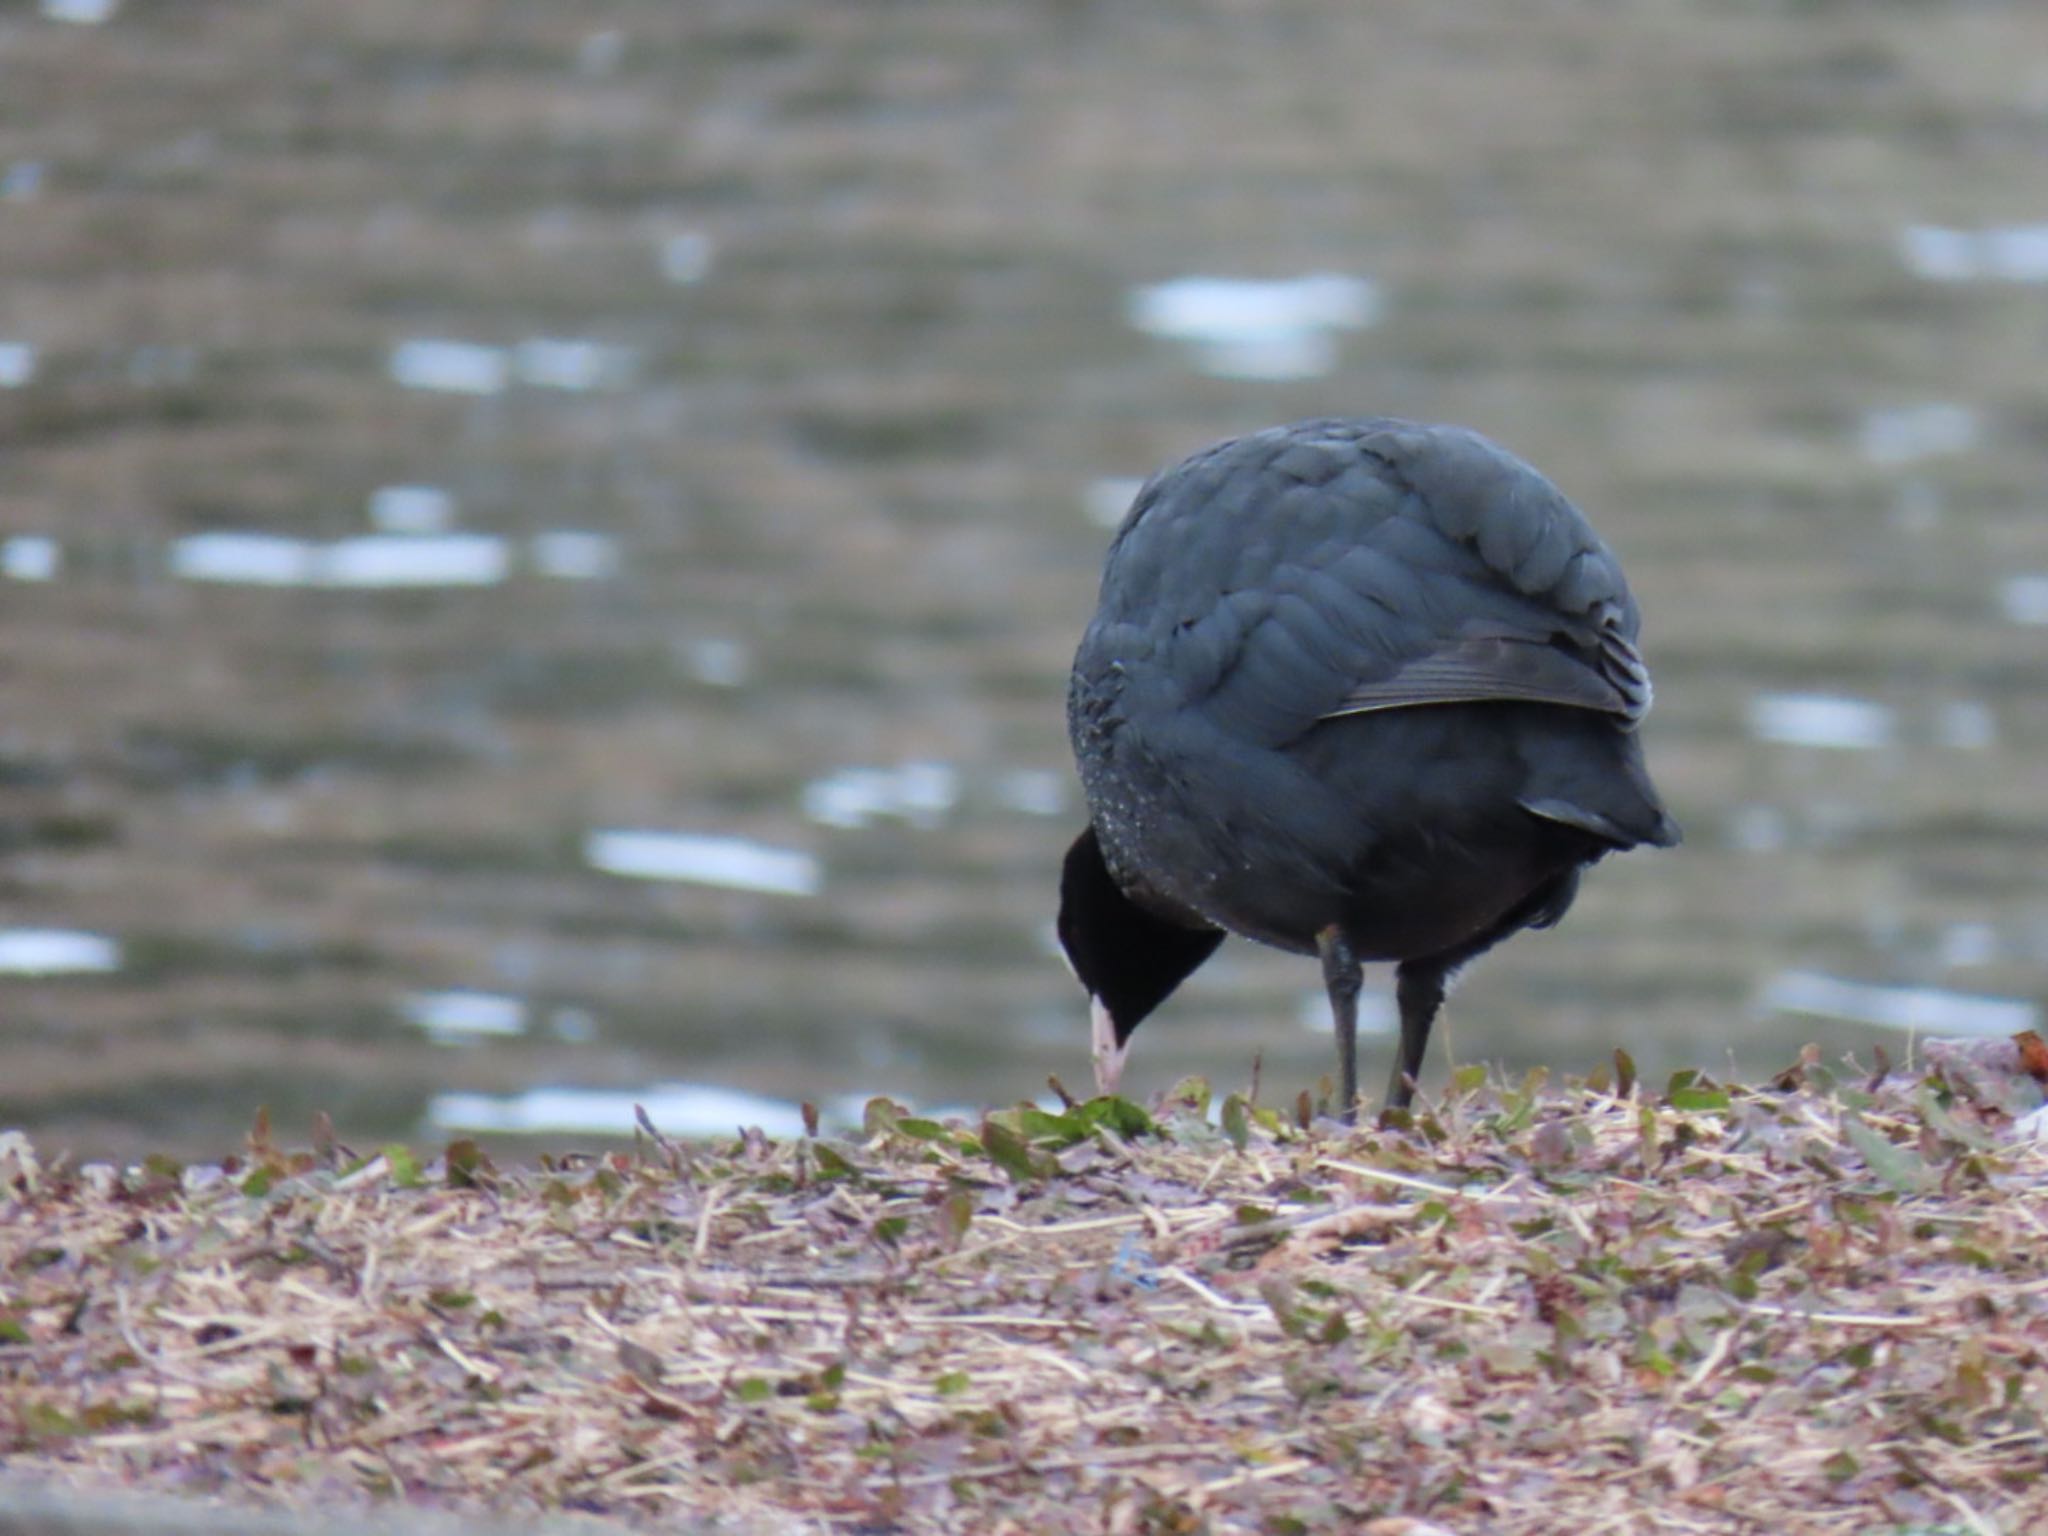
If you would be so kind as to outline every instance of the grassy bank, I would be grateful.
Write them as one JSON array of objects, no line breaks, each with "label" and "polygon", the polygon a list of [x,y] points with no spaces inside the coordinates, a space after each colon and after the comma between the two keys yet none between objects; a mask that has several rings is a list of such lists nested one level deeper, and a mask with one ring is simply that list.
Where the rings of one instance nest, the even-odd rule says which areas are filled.
[{"label": "grassy bank", "polygon": [[650,1134],[633,1150],[512,1170],[465,1142],[435,1154],[280,1148],[262,1127],[221,1167],[65,1168],[17,1139],[0,1154],[5,1470],[87,1489],[176,1490],[323,1514],[361,1505],[597,1517],[672,1529],[685,1515],[739,1530],[1265,1532],[1441,1529],[1458,1532],[2024,1532],[2048,1526],[2046,1144],[2015,1132],[2014,1115],[2040,1096],[2023,1071],[1847,1078],[1808,1060],[1770,1087],[1734,1090],[1685,1073],[1656,1088],[1619,1076],[1508,1088],[1467,1074],[1410,1126],[1345,1130],[1191,1084],[1147,1110],[1119,1099],[940,1125],[874,1102],[863,1136],[682,1146]]}]

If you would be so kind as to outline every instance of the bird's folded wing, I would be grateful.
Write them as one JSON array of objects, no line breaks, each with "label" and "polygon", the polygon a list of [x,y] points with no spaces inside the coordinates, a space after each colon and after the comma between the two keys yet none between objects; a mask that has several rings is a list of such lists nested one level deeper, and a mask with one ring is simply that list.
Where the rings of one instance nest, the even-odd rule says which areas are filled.
[{"label": "bird's folded wing", "polygon": [[1354,686],[1324,719],[1385,709],[1454,702],[1499,701],[1537,702],[1623,715],[1630,714],[1629,701],[1615,682],[1571,653],[1551,643],[1504,637],[1486,637],[1455,642],[1403,663],[1388,674]]},{"label": "bird's folded wing", "polygon": [[1616,623],[1601,626],[1591,655],[1556,636],[1541,638],[1505,634],[1460,638],[1402,663],[1386,674],[1356,683],[1326,718],[1415,705],[1497,700],[1545,703],[1615,714],[1633,726],[1649,710],[1652,694],[1649,674],[1638,650]]}]

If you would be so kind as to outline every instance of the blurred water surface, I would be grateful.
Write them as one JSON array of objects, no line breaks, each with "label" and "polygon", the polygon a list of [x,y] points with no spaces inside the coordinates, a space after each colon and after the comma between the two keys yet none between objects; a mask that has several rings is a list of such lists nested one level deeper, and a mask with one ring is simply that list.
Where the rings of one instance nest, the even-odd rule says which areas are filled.
[{"label": "blurred water surface", "polygon": [[[455,1129],[620,1131],[637,1096],[692,1129],[885,1091],[924,1105],[1001,1102],[1088,1077],[1081,999],[1048,945],[1057,861],[1079,818],[1061,724],[1064,675],[1112,524],[1140,475],[1218,436],[1308,414],[1383,412],[1470,422],[1532,458],[1584,506],[1628,561],[1660,686],[1649,751],[1689,842],[1603,866],[1562,930],[1520,940],[1475,969],[1449,1010],[1455,1053],[1583,1070],[1624,1042],[1648,1068],[1771,1069],[1811,1038],[1834,1050],[2037,1019],[2048,933],[2041,754],[2047,734],[2048,13],[2027,4],[1293,5],[670,3],[19,6],[0,21],[0,1117],[85,1154],[222,1150],[261,1102],[284,1127],[323,1107],[357,1139]],[[1197,1070],[1287,1096],[1329,1067],[1311,966],[1235,943],[1137,1038],[1135,1088]]]}]

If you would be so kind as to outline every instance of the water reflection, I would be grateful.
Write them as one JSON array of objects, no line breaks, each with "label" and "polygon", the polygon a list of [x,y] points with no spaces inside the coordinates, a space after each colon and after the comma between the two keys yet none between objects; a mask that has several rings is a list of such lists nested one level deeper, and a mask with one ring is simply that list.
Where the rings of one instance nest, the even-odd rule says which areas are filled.
[{"label": "water reflection", "polygon": [[73,930],[36,928],[0,929],[0,974],[16,976],[56,976],[112,973],[122,966],[122,948],[117,940],[103,935]]},{"label": "water reflection", "polygon": [[512,374],[521,382],[534,387],[574,392],[622,388],[631,382],[634,364],[631,352],[587,340],[543,337],[523,341],[514,348],[511,360]]},{"label": "water reflection", "polygon": [[2048,576],[2027,575],[2008,578],[2000,588],[2000,600],[2006,617],[2013,623],[2025,625],[2048,625]]},{"label": "water reflection", "polygon": [[1928,225],[1909,226],[1900,237],[1901,256],[1910,270],[1920,277],[1939,282],[2000,281],[2027,283],[2048,281],[2048,223],[1971,229]]},{"label": "water reflection", "polygon": [[1894,740],[1895,714],[1890,708],[1867,700],[1814,694],[1772,694],[1761,694],[1750,702],[1751,732],[1761,741],[1804,746],[1873,752],[1890,746]]},{"label": "water reflection", "polygon": [[1864,454],[1873,464],[1894,467],[1937,457],[1964,453],[1977,444],[1981,430],[1978,414],[1968,406],[1947,401],[1870,412],[1864,419],[1859,440]]},{"label": "water reflection", "polygon": [[457,504],[452,494],[439,486],[415,484],[381,486],[371,494],[366,509],[369,520],[380,532],[410,535],[438,534],[446,531],[454,524]]},{"label": "water reflection", "polygon": [[[501,1096],[461,1092],[436,1093],[428,1106],[427,1123],[442,1132],[491,1132],[523,1135],[578,1134],[626,1137],[634,1134],[638,1124],[636,1105],[661,1133],[680,1138],[731,1136],[744,1127],[757,1127],[771,1137],[792,1138],[806,1133],[799,1105],[733,1089],[699,1084],[659,1083],[637,1088],[616,1090],[547,1086]],[[836,1130],[859,1124],[859,1105],[833,1104],[824,1126]]]},{"label": "water reflection", "polygon": [[38,196],[42,189],[45,176],[45,164],[37,160],[21,160],[0,169],[0,201],[27,202]]},{"label": "water reflection", "polygon": [[797,896],[816,895],[823,880],[819,862],[805,853],[732,837],[647,830],[622,829],[593,832],[585,842],[585,859],[593,869],[627,878],[701,884],[762,893]]},{"label": "water reflection", "polygon": [[564,580],[602,580],[616,575],[621,564],[618,543],[608,535],[584,531],[562,530],[537,534],[530,542],[530,557],[534,569],[543,576]]},{"label": "water reflection", "polygon": [[37,364],[37,353],[34,345],[16,341],[0,341],[0,388],[10,389],[24,387],[35,378]]},{"label": "water reflection", "polygon": [[392,379],[403,387],[428,391],[472,395],[492,395],[504,391],[511,377],[511,362],[506,350],[498,347],[447,339],[412,339],[399,344],[392,352],[387,368]]},{"label": "water reflection", "polygon": [[462,989],[412,993],[399,1001],[400,1015],[435,1042],[443,1045],[471,1044],[490,1037],[516,1037],[527,1029],[527,1008],[521,999],[507,995]]},{"label": "water reflection", "polygon": [[29,582],[43,582],[52,580],[60,573],[62,565],[62,549],[54,539],[36,535],[15,535],[0,542],[0,573],[10,579]]},{"label": "water reflection", "polygon": [[714,249],[711,237],[700,231],[688,231],[667,237],[661,242],[659,263],[662,276],[669,282],[680,285],[694,284],[703,281],[711,271]]},{"label": "water reflection", "polygon": [[321,543],[265,533],[222,530],[182,537],[170,548],[169,567],[174,576],[193,582],[280,587],[317,587],[370,589],[492,586],[506,579],[511,562],[504,539],[482,534],[409,535],[366,535]]},{"label": "water reflection", "polygon": [[909,762],[894,768],[847,767],[807,784],[802,792],[802,810],[809,819],[823,825],[852,829],[868,826],[878,819],[893,818],[927,829],[940,825],[959,799],[959,774],[949,763]]},{"label": "water reflection", "polygon": [[1893,986],[1850,980],[1813,971],[1797,970],[1783,973],[1766,984],[1759,997],[1759,1006],[1770,1011],[1816,1016],[1935,1036],[2005,1036],[2038,1027],[2038,1010],[2032,1003],[2019,999],[1955,992],[1931,987]]},{"label": "water reflection", "polygon": [[683,646],[684,662],[697,681],[719,688],[739,688],[747,681],[750,668],[750,652],[744,643],[728,638],[705,638],[688,642]]},{"label": "water reflection", "polygon": [[1083,493],[1083,507],[1090,521],[1100,527],[1112,529],[1120,526],[1143,483],[1138,477],[1105,477],[1089,482]]},{"label": "water reflection", "polygon": [[1256,380],[1307,379],[1333,373],[1338,362],[1337,333],[1367,328],[1377,320],[1380,306],[1376,288],[1363,278],[1318,272],[1295,279],[1268,281],[1195,275],[1133,290],[1127,302],[1127,316],[1137,329],[1190,346],[1197,367],[1214,377]]},{"label": "water reflection", "polygon": [[119,9],[120,0],[41,0],[41,12],[48,19],[80,25],[97,25],[111,20]]}]

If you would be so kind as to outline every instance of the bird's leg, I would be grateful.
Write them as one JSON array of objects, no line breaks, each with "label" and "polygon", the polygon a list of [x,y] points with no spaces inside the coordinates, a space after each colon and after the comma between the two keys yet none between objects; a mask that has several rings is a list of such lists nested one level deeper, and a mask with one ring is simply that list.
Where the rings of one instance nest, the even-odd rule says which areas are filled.
[{"label": "bird's leg", "polygon": [[1338,925],[1332,924],[1316,934],[1317,949],[1322,965],[1324,981],[1331,1008],[1338,1053],[1341,1117],[1345,1124],[1354,1124],[1358,1097],[1356,1058],[1357,1003],[1362,983],[1362,965]]},{"label": "bird's leg", "polygon": [[1117,1093],[1128,1052],[1128,1042],[1119,1042],[1109,1009],[1100,999],[1091,997],[1091,1048],[1098,1096],[1112,1096]]},{"label": "bird's leg", "polygon": [[1409,961],[1397,969],[1397,994],[1401,1031],[1398,1053],[1387,1093],[1387,1108],[1406,1108],[1410,1104],[1421,1069],[1431,1029],[1443,1001],[1449,968],[1436,961]]}]

